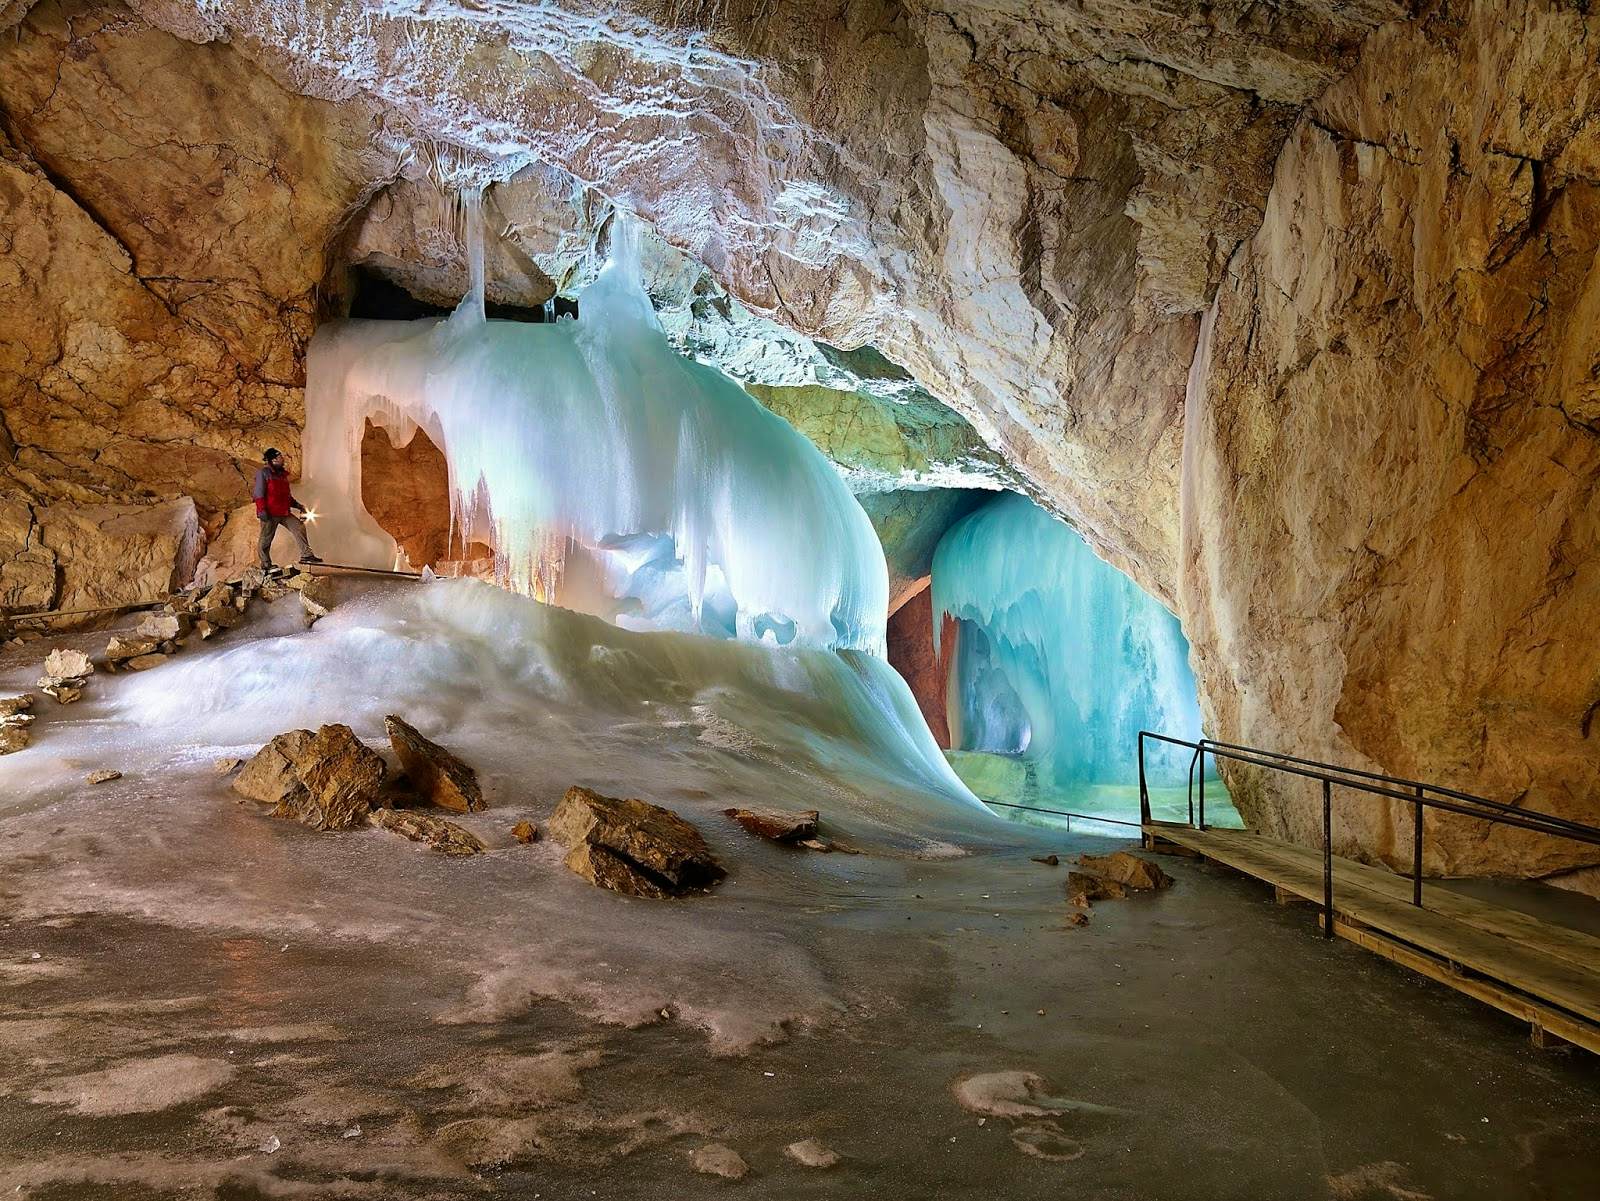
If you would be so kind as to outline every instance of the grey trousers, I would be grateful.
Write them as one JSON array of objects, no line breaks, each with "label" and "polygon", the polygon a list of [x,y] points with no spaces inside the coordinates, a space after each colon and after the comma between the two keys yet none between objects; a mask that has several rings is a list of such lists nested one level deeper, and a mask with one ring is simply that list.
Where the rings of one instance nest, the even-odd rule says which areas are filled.
[{"label": "grey trousers", "polygon": [[292,514],[284,517],[263,516],[260,520],[260,538],[258,544],[258,563],[264,570],[272,567],[271,549],[277,528],[281,526],[288,529],[297,545],[300,558],[313,554],[308,540],[304,523],[300,517]]}]

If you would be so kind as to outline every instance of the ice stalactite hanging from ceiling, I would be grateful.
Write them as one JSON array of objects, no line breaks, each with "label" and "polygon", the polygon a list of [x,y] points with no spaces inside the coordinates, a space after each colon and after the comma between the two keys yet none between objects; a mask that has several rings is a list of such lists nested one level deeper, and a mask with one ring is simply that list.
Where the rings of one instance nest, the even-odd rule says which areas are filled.
[{"label": "ice stalactite hanging from ceiling", "polygon": [[448,463],[454,531],[495,546],[499,581],[513,589],[636,628],[666,628],[814,646],[883,650],[887,597],[885,558],[868,519],[820,451],[719,371],[684,358],[669,346],[640,282],[636,229],[620,214],[613,225],[610,260],[581,298],[581,321],[532,324],[485,319],[480,197],[464,199],[472,291],[447,319],[410,322],[345,321],[319,329],[308,354],[306,493],[320,501],[319,552],[361,566],[391,566],[396,544],[361,507],[359,444],[369,418],[403,440],[420,426],[442,450]]},{"label": "ice stalactite hanging from ceiling", "polygon": [[[931,570],[936,638],[946,613],[960,624],[949,689],[952,740],[956,748],[1022,755],[1038,765],[1044,778],[1063,790],[1077,785],[1133,783],[1137,775],[1135,740],[1141,727],[1193,740],[1200,730],[1196,683],[1188,662],[1188,646],[1176,617],[1120,572],[1098,558],[1072,529],[1018,494],[1005,494],[951,527],[939,544]],[[1189,757],[1152,748],[1150,762],[1156,782],[1180,782]]]}]

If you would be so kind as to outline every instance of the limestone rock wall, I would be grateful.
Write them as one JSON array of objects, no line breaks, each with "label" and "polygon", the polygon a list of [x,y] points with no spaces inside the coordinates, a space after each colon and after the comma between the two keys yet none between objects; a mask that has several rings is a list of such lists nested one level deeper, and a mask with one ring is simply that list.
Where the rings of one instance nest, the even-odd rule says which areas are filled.
[{"label": "limestone rock wall", "polygon": [[[1477,0],[1375,33],[1353,74],[1331,87],[1297,124],[1277,165],[1261,228],[1234,259],[1221,289],[1201,394],[1192,399],[1191,488],[1182,600],[1209,722],[1217,736],[1407,775],[1597,823],[1600,816],[1600,294],[1600,21],[1571,6]],[[1595,858],[1594,850],[1444,817],[1428,818],[1431,870],[1543,874]],[[1320,839],[1320,796],[1235,772],[1238,807],[1253,825],[1308,841]],[[1411,816],[1368,798],[1336,802],[1337,844],[1394,863],[1409,862]]]},{"label": "limestone rock wall", "polygon": [[[328,242],[387,162],[370,110],[297,96],[227,45],[190,46],[142,22],[117,3],[39,3],[0,42],[0,317],[0,477],[9,510],[0,544],[0,589],[31,607],[131,600],[148,581],[117,568],[126,549],[116,524],[78,515],[108,505],[149,507],[146,524],[163,526],[166,502],[191,497],[188,512],[215,528],[221,514],[248,498],[251,472],[268,442],[296,454],[303,417],[303,347],[315,326],[317,288],[329,268]],[[67,543],[49,532],[72,529]]]}]

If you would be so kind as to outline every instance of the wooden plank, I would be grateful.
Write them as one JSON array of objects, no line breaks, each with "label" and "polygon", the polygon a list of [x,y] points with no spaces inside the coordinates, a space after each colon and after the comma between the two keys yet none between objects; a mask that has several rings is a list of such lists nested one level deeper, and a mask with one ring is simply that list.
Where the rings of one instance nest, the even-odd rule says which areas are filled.
[{"label": "wooden plank", "polygon": [[[1370,927],[1537,998],[1570,1013],[1600,1024],[1600,969],[1600,961],[1589,969],[1548,951],[1537,943],[1494,933],[1430,909],[1422,909],[1365,888],[1357,878],[1344,872],[1347,861],[1335,860],[1334,904],[1338,916]],[[1320,905],[1322,897],[1322,868],[1320,854],[1237,831],[1201,831],[1164,825],[1156,828],[1157,836],[1195,848],[1207,856]]]},{"label": "wooden plank", "polygon": [[1352,925],[1335,917],[1335,934],[1342,938],[1532,1024],[1535,1045],[1546,1047],[1541,1034],[1552,1036],[1600,1055],[1600,1026],[1570,1016],[1489,980],[1462,974],[1443,961],[1369,929]]},{"label": "wooden plank", "polygon": [[[1600,969],[1600,939],[1570,927],[1544,922],[1531,915],[1461,894],[1424,880],[1424,908],[1445,915],[1487,932],[1532,946],[1586,970]],[[1409,906],[1412,896],[1412,881],[1381,868],[1340,858],[1336,860],[1335,890],[1348,882]],[[1260,852],[1274,858],[1313,863],[1320,882],[1321,851],[1253,836],[1261,842]],[[1223,831],[1224,836],[1239,832]]]}]

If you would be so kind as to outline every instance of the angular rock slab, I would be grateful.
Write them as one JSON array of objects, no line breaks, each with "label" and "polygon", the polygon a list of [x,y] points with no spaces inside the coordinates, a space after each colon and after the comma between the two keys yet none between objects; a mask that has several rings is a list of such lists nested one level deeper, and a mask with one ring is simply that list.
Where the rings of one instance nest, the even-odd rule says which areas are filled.
[{"label": "angular rock slab", "polygon": [[437,806],[459,813],[477,812],[485,808],[475,770],[447,750],[427,738],[398,716],[390,715],[385,717],[385,727],[395,753],[405,773],[421,795]]},{"label": "angular rock slab", "polygon": [[318,830],[347,830],[364,822],[376,802],[387,769],[381,757],[358,740],[347,725],[337,724],[322,726],[315,734],[302,729],[275,736],[244,768],[231,785],[234,791],[245,798],[272,805],[274,816],[290,818]]},{"label": "angular rock slab", "polygon": [[665,899],[709,888],[727,875],[695,827],[668,809],[639,800],[606,797],[582,786],[569,787],[548,823],[548,834],[569,849],[565,862],[572,871],[600,887],[629,895]]},{"label": "angular rock slab", "polygon": [[455,823],[421,811],[406,809],[378,808],[371,811],[367,819],[371,824],[415,841],[428,843],[436,850],[450,856],[468,856],[482,853],[488,849],[475,835]]},{"label": "angular rock slab", "polygon": [[276,736],[248,761],[231,784],[232,790],[243,797],[263,804],[277,806],[297,798],[305,792],[295,765],[297,757],[314,736],[310,730],[293,730]]},{"label": "angular rock slab", "polygon": [[724,810],[724,814],[736,821],[752,834],[780,843],[796,843],[816,838],[820,813],[816,810],[790,812],[775,810],[753,810],[735,807]]}]

